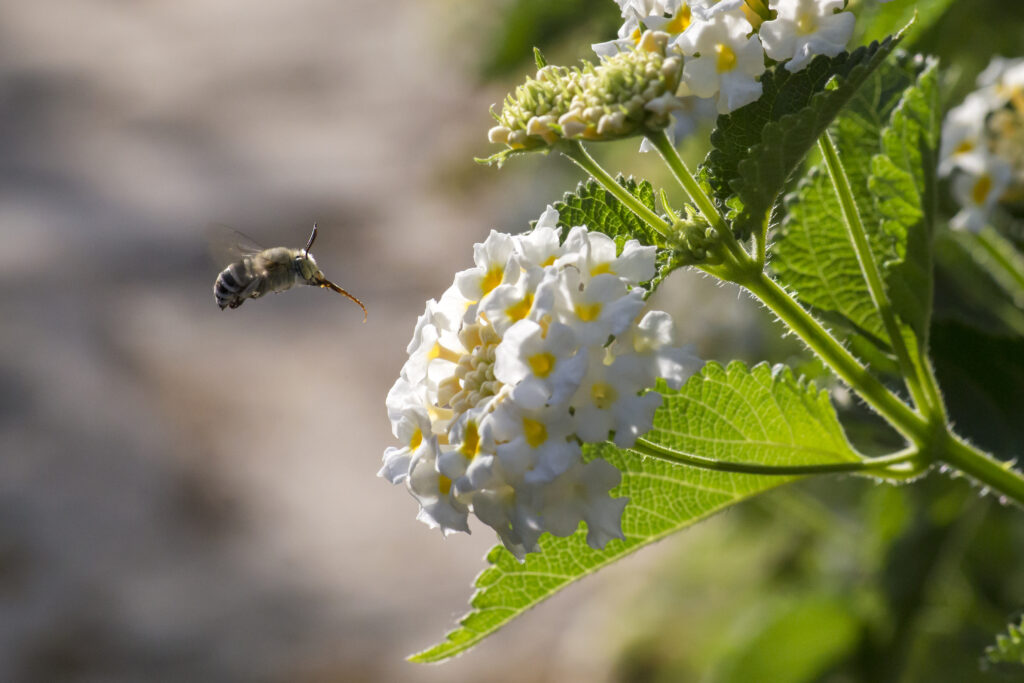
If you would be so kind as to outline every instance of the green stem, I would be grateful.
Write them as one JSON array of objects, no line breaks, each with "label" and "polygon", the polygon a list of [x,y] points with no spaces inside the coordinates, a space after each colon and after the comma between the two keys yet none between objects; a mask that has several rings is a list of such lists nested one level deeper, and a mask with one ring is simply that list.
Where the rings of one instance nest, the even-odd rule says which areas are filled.
[{"label": "green stem", "polygon": [[[997,267],[1004,273],[1005,279],[1015,284],[1019,289],[1024,290],[1024,272],[1008,256],[1005,246],[1000,243],[1005,241],[994,228],[987,227],[975,235],[977,242],[983,249],[990,260],[990,265]],[[1004,278],[998,278],[1001,282]]]},{"label": "green stem", "polygon": [[574,140],[566,140],[558,148],[561,153],[575,163],[597,181],[609,192],[647,223],[651,228],[665,239],[669,239],[670,227],[665,221],[624,188],[586,151],[581,142]]},{"label": "green stem", "polygon": [[686,165],[664,130],[646,132],[646,137],[656,148],[681,186],[710,225],[725,232],[731,233],[723,217],[710,198],[697,181]]},{"label": "green stem", "polygon": [[839,201],[848,237],[852,245],[874,306],[879,313],[902,372],[903,377],[915,404],[926,414],[944,422],[944,410],[940,393],[928,373],[921,373],[912,359],[889,299],[859,212],[850,183],[830,135],[826,131],[818,141],[834,190]]},{"label": "green stem", "polygon": [[787,325],[852,388],[872,407],[919,447],[923,447],[931,438],[929,425],[923,418],[893,394],[877,379],[812,316],[793,298],[765,273],[761,271],[752,277],[737,283],[749,290],[782,320]]},{"label": "green stem", "polygon": [[939,444],[937,451],[939,459],[965,473],[983,485],[996,492],[1002,497],[1024,507],[1024,474],[1011,468],[1011,463],[1003,463],[946,432],[943,444]]},{"label": "green stem", "polygon": [[910,449],[886,456],[853,462],[824,463],[801,465],[764,465],[756,463],[725,461],[684,453],[647,440],[640,437],[631,449],[638,454],[657,458],[680,464],[709,470],[762,475],[787,476],[864,472],[873,471],[914,460],[920,455],[918,449]]},{"label": "green stem", "polygon": [[729,281],[744,277],[750,273],[762,271],[764,262],[763,255],[756,262],[740,245],[727,222],[686,165],[664,130],[646,132],[646,137],[658,151],[680,185],[708,223],[713,226],[721,237],[722,245],[731,257],[725,264],[702,267],[706,272]]}]

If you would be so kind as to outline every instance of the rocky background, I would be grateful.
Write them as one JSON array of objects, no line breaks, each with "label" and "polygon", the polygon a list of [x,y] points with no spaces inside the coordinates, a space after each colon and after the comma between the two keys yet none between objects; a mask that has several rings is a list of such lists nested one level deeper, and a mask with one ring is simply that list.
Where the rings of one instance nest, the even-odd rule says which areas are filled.
[{"label": "rocky background", "polygon": [[[618,604],[644,589],[646,572],[676,539],[617,566],[552,600],[454,663],[429,667],[405,663],[403,656],[436,642],[466,608],[470,585],[495,537],[486,529],[445,540],[416,521],[414,500],[375,476],[382,450],[392,443],[383,406],[423,300],[441,293],[491,227],[517,231],[578,179],[564,163],[537,158],[500,172],[475,166],[471,156],[486,152],[487,107],[504,93],[473,80],[466,49],[446,22],[453,3],[296,0],[289,2],[58,0],[0,6],[0,681],[308,681],[603,680],[608,672]],[[322,229],[315,251],[326,274],[368,303],[369,323],[351,302],[326,292],[303,288],[222,313],[213,303],[212,281],[221,266],[207,257],[206,225],[228,223],[267,244],[302,246],[315,219]],[[705,331],[689,340],[719,352],[724,331],[750,328],[750,303],[692,276],[659,303]]]}]

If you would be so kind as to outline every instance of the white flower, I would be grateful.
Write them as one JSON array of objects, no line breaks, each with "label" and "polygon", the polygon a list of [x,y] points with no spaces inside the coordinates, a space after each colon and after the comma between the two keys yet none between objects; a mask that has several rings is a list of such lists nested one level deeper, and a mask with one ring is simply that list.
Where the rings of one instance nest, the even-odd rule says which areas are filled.
[{"label": "white flower", "polygon": [[559,307],[566,315],[566,322],[585,345],[603,345],[609,338],[625,330],[643,306],[643,289],[629,288],[622,278],[615,275],[603,273],[584,281],[577,269],[566,269],[559,283],[558,292]]},{"label": "white flower", "polygon": [[627,500],[608,495],[620,480],[618,471],[602,459],[583,464],[582,443],[613,439],[624,448],[649,429],[661,396],[651,390],[659,374],[676,387],[698,362],[677,344],[668,314],[652,312],[635,322],[644,304],[644,290],[634,286],[655,276],[655,250],[630,240],[619,250],[612,239],[576,226],[560,244],[557,212],[549,206],[531,234],[512,236],[494,232],[474,249],[475,267],[457,274],[455,283],[436,301],[431,300],[418,320],[400,377],[387,396],[388,416],[400,445],[387,448],[379,475],[394,483],[404,483],[420,504],[419,519],[445,533],[468,530],[469,513],[493,528],[507,548],[520,558],[537,550],[542,533],[571,534],[582,520],[588,524],[588,543],[599,548],[612,538],[621,538],[620,519]]},{"label": "white flower", "polygon": [[[453,496],[451,479],[439,473],[432,452],[425,451],[412,461],[409,476],[406,482],[410,491],[420,504],[420,509],[417,518],[432,528],[440,528],[444,535],[457,531],[468,532],[468,507]],[[436,436],[432,440],[436,447]]]},{"label": "white flower", "polygon": [[791,72],[796,72],[804,68],[815,55],[835,56],[844,50],[852,34],[855,21],[853,13],[838,11],[844,8],[845,0],[778,0],[770,5],[776,13],[776,18],[762,23],[758,32],[765,51],[769,57],[777,61],[789,60],[784,67]]},{"label": "white flower", "polygon": [[614,432],[614,443],[620,447],[628,447],[634,444],[637,437],[651,428],[655,411],[661,402],[661,395],[655,392],[638,394],[649,387],[646,383],[647,374],[642,360],[634,356],[623,355],[615,358],[610,365],[605,363],[605,359],[597,354],[592,354],[582,383],[570,402],[573,407],[577,433],[584,441],[599,442],[608,438],[610,432]]},{"label": "white flower", "polygon": [[497,346],[494,373],[498,380],[511,387],[511,397],[514,402],[525,407],[535,409],[550,403],[562,403],[575,392],[586,369],[587,348],[580,349],[576,336],[568,326],[558,322],[552,322],[545,328],[532,320],[521,320],[507,330],[501,343]]},{"label": "white flower", "polygon": [[621,529],[620,519],[628,499],[623,497],[610,498],[608,492],[620,483],[622,474],[605,460],[595,460],[585,464],[579,463],[569,470],[552,485],[535,490],[538,499],[534,504],[544,529],[557,536],[566,536],[574,532],[581,520],[586,522],[588,530],[587,542],[591,547],[602,548],[612,539],[625,539]]},{"label": "white flower", "polygon": [[998,106],[992,97],[990,88],[968,94],[963,103],[949,111],[943,123],[941,144],[939,174],[945,176],[951,174],[956,167],[975,172],[982,170],[987,154],[985,148],[985,121],[988,114]]},{"label": "white flower", "polygon": [[965,171],[953,178],[952,187],[953,194],[962,208],[950,221],[951,228],[978,232],[987,225],[993,209],[1002,194],[1006,191],[1011,179],[1012,169],[1006,162],[996,157],[990,156],[980,166],[977,172]]},{"label": "white flower", "polygon": [[[486,319],[498,333],[504,335],[509,327],[527,318],[536,308],[535,296],[538,285],[542,278],[543,272],[540,268],[534,267],[521,273],[514,284],[503,284],[496,287],[479,303],[478,314]],[[515,261],[518,268],[518,262],[514,256],[511,261]]]},{"label": "white flower", "polygon": [[765,70],[763,52],[759,38],[752,34],[752,25],[737,11],[715,11],[713,7],[704,19],[694,22],[679,37],[675,44],[687,58],[684,63],[683,77],[677,94],[716,98],[718,113],[727,113],[756,100],[761,95],[762,85],[757,79]]},{"label": "white flower", "polygon": [[592,277],[602,274],[613,274],[624,280],[626,284],[634,286],[652,279],[655,274],[655,246],[643,246],[636,240],[630,240],[625,243],[620,254],[614,240],[603,233],[590,232],[584,226],[578,226],[571,229],[565,240],[565,251],[572,256],[563,258],[559,263],[566,264],[571,263],[587,276]]},{"label": "white flower", "polygon": [[455,282],[460,292],[470,301],[477,301],[503,282],[514,282],[519,273],[518,264],[509,260],[513,253],[513,241],[512,236],[492,230],[485,242],[474,246],[474,257],[475,267],[456,273]]},{"label": "white flower", "polygon": [[1019,96],[1021,91],[1024,87],[1024,58],[1009,59],[997,56],[993,58],[988,66],[978,77],[977,82],[979,86],[992,88],[995,94],[1004,102],[1012,99],[1015,95]]},{"label": "white flower", "polygon": [[644,361],[647,374],[647,385],[652,385],[657,378],[663,378],[668,386],[673,389],[679,389],[685,380],[699,370],[704,363],[689,346],[682,347],[678,345],[674,322],[668,313],[653,310],[646,313],[638,323],[630,327],[624,334],[617,337],[611,348],[614,355],[633,354]]}]

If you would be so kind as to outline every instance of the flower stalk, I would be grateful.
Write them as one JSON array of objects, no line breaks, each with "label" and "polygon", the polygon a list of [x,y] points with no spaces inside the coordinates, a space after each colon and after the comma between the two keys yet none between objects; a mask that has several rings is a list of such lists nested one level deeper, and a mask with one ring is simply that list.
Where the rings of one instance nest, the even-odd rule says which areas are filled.
[{"label": "flower stalk", "polygon": [[[938,422],[945,422],[945,411],[941,395],[930,373],[922,372],[912,359],[889,299],[859,212],[850,183],[829,133],[825,132],[819,140],[819,148],[822,153],[833,187],[840,204],[843,221],[849,239],[855,253],[872,301],[881,318],[900,367],[903,378],[914,402],[926,415]],[[921,357],[922,363],[927,361]]]}]

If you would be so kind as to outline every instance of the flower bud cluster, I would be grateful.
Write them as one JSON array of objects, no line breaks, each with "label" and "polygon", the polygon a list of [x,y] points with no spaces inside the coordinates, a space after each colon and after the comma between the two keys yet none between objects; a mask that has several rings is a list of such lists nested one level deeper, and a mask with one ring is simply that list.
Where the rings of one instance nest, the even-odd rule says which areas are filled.
[{"label": "flower bud cluster", "polygon": [[490,129],[488,137],[492,143],[504,144],[514,150],[527,150],[552,145],[558,137],[553,126],[568,109],[573,98],[582,91],[584,74],[581,70],[546,64],[538,70],[535,77],[529,78],[511,94],[507,96],[501,112],[495,116],[499,125]]},{"label": "flower bud cluster", "polygon": [[621,515],[628,499],[608,495],[622,477],[616,468],[602,459],[583,460],[581,444],[609,441],[626,448],[651,427],[661,396],[652,389],[659,376],[676,388],[701,365],[698,358],[677,345],[673,320],[663,311],[644,311],[644,290],[637,286],[655,276],[655,249],[630,240],[619,250],[611,238],[577,225],[561,241],[557,212],[549,206],[531,233],[515,236],[494,232],[474,249],[474,267],[456,274],[454,284],[437,300],[429,300],[408,347],[409,357],[386,400],[392,429],[402,445],[386,449],[380,475],[397,484],[404,484],[420,505],[419,519],[443,532],[467,531],[471,513],[495,530],[505,546],[519,557],[539,549],[538,538],[545,532],[565,537],[586,521],[589,545],[601,549],[611,538],[622,538]]},{"label": "flower bud cluster", "polygon": [[978,77],[979,88],[968,95],[960,105],[951,109],[944,120],[940,156],[939,175],[952,178],[952,194],[962,208],[951,221],[952,228],[977,231],[985,227],[997,205],[1009,205],[1024,202],[1024,58],[1010,60],[996,57]]},{"label": "flower bud cluster", "polygon": [[488,137],[491,142],[504,144],[513,150],[526,150],[549,146],[562,139],[608,140],[639,133],[645,128],[662,128],[670,122],[669,113],[683,104],[675,95],[682,69],[682,57],[677,54],[666,54],[669,36],[662,32],[646,31],[631,48],[615,54],[595,65],[586,62],[580,67],[569,68],[546,65],[539,70],[536,78],[529,79],[507,98],[500,114],[496,115],[499,125],[490,129]]}]

